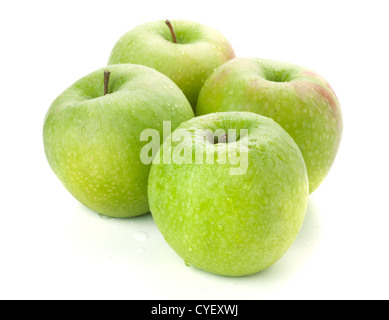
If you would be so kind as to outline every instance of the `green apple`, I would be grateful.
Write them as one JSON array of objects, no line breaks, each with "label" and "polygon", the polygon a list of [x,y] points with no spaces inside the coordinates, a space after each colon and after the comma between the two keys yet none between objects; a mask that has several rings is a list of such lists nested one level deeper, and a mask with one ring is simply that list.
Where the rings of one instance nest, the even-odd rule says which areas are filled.
[{"label": "green apple", "polygon": [[343,123],[341,109],[337,98],[333,90],[325,79],[311,70],[288,63],[254,58],[237,58],[218,68],[205,83],[200,93],[196,111],[196,115],[227,111],[251,111],[272,118],[277,122],[292,136],[302,152],[306,164],[310,186],[310,192],[314,191],[321,183],[328,173],[335,159],[342,135]]},{"label": "green apple", "polygon": [[[194,116],[191,106],[182,92],[169,78],[154,70],[143,66],[126,64],[111,66],[93,72],[76,82],[61,94],[52,104],[46,116],[43,133],[45,152],[49,163],[54,172],[74,197],[91,209],[101,214],[116,217],[129,217],[143,214],[149,211],[147,192],[148,175],[151,165],[144,164],[140,159],[140,152],[143,144],[140,140],[140,133],[149,127],[162,132],[163,121],[171,121],[172,129]],[[104,69],[110,70],[110,78],[104,86]],[[103,88],[108,89],[108,94],[104,95]]]},{"label": "green apple", "polygon": [[218,66],[235,57],[234,51],[229,43],[221,33],[205,25],[190,21],[178,20],[174,20],[170,22],[168,21],[159,21],[142,24],[123,35],[115,45],[111,53],[108,64],[129,63],[141,64],[155,69],[166,75],[174,81],[182,90],[194,109],[195,108],[199,92],[205,81]]},{"label": "green apple", "polygon": [[[181,124],[164,142],[154,159],[150,173],[148,190],[150,207],[155,222],[167,242],[186,263],[207,271],[221,275],[238,276],[253,274],[274,264],[288,249],[296,238],[304,219],[309,195],[309,186],[306,168],[301,152],[294,141],[281,126],[273,120],[254,113],[246,112],[227,112],[210,114],[194,118]],[[209,131],[214,132],[220,130],[225,132],[246,130],[247,134],[236,133],[232,140],[229,133],[223,135],[215,134],[216,138],[209,138]],[[244,162],[247,166],[240,173],[231,171]],[[174,157],[183,152],[187,155],[182,157]],[[161,156],[171,154],[170,160]],[[212,161],[208,161],[210,152],[213,156]],[[237,156],[241,161],[231,161]]]}]

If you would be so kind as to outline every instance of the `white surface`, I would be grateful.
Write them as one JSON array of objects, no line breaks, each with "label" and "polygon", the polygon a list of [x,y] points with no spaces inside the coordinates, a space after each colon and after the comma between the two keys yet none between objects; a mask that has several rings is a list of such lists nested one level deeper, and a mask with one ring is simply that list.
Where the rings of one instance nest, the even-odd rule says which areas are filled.
[{"label": "white surface", "polygon": [[[388,124],[389,112],[388,85],[389,63],[387,1],[190,1],[37,1],[4,1],[0,3],[1,61],[0,86],[1,90],[0,241],[0,298],[145,299],[388,299],[389,275],[389,215]],[[282,60],[302,65],[317,71],[328,80],[336,92],[342,105],[345,125],[342,143],[335,163],[327,179],[311,197],[305,222],[296,242],[282,259],[266,271],[249,277],[231,278],[212,275],[186,265],[163,240],[150,215],[127,220],[104,219],[81,205],[64,189],[49,167],[44,155],[41,135],[44,116],[54,98],[77,79],[105,65],[113,45],[122,34],[140,23],[165,18],[173,19],[180,18],[198,21],[220,30],[232,43],[238,57],[252,56]]]}]

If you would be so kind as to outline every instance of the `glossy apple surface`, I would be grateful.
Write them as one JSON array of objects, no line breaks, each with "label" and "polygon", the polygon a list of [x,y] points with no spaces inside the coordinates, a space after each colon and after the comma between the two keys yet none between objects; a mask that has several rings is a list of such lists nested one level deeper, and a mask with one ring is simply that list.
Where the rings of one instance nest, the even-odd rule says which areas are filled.
[{"label": "glossy apple surface", "polygon": [[227,40],[221,33],[210,27],[193,21],[177,20],[172,20],[171,24],[176,35],[177,43],[173,42],[172,34],[165,21],[161,21],[151,22],[140,25],[136,27],[122,36],[115,45],[109,58],[108,64],[131,63],[144,65],[155,69],[166,75],[176,83],[182,90],[194,109],[195,108],[199,92],[205,81],[212,73],[214,69],[236,56],[230,44]]},{"label": "glossy apple surface", "polygon": [[200,93],[196,111],[196,116],[214,112],[235,111],[251,111],[272,118],[282,126],[293,138],[299,147],[304,157],[308,173],[310,185],[310,192],[314,191],[321,183],[327,175],[335,159],[341,139],[343,128],[341,108],[336,95],[326,80],[314,71],[293,64],[276,61],[253,58],[236,58],[219,67],[206,82]]},{"label": "glossy apple surface", "polygon": [[[271,119],[250,112],[228,112],[197,117],[181,124],[164,143],[154,159],[149,178],[149,195],[150,207],[154,220],[167,242],[186,263],[207,271],[221,275],[238,276],[253,274],[274,264],[288,249],[296,238],[304,219],[309,195],[309,187],[306,169],[302,155],[294,141],[281,126]],[[173,161],[176,148],[183,150],[190,149],[187,159],[191,159],[201,149],[204,161],[209,150],[214,150],[214,163],[185,162],[181,163]],[[238,135],[234,141],[220,142],[207,138],[207,130],[214,131],[218,129],[226,130],[231,129],[248,130],[248,135]],[[232,154],[236,150],[241,160],[247,157],[247,169],[240,174],[231,174],[231,168],[241,165],[231,161],[221,161],[223,155]],[[172,154],[171,163],[154,163],[163,153]]]},{"label": "glossy apple surface", "polygon": [[[43,134],[45,151],[49,163],[54,172],[72,195],[85,205],[98,213],[114,217],[129,217],[143,214],[149,211],[147,196],[147,184],[150,165],[143,164],[140,159],[141,149],[145,142],[140,141],[141,132],[145,129],[151,128],[162,132],[163,121],[171,121],[172,128],[193,117],[192,108],[180,89],[167,77],[147,67],[127,64],[111,66],[93,72],[76,82],[66,90],[52,103],[45,120]],[[108,94],[103,95],[104,69],[111,71]]]}]

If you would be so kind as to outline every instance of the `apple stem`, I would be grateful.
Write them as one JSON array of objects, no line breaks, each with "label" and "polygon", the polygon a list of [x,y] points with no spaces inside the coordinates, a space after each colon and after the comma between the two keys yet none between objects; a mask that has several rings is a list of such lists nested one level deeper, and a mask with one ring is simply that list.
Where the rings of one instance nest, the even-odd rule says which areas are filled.
[{"label": "apple stem", "polygon": [[108,88],[110,75],[110,71],[106,70],[104,72],[104,95],[108,94]]},{"label": "apple stem", "polygon": [[219,137],[215,137],[214,140],[214,144],[223,143],[227,143],[228,141],[228,134],[226,134],[228,133],[224,134]]},{"label": "apple stem", "polygon": [[177,43],[177,40],[175,32],[173,27],[170,21],[168,20],[165,21],[166,24],[169,28],[173,38],[173,42],[176,43]]}]

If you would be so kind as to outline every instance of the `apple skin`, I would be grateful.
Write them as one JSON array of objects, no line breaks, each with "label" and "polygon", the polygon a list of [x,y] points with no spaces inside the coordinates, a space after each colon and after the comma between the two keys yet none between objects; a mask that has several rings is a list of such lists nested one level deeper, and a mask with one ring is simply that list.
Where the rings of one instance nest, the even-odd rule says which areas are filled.
[{"label": "apple skin", "polygon": [[342,114],[339,102],[333,90],[325,79],[313,71],[293,64],[270,60],[266,60],[255,58],[237,58],[228,62],[216,70],[205,83],[200,93],[196,111],[196,115],[201,115],[209,113],[231,111],[251,111],[272,118],[277,122],[294,138],[304,157],[308,173],[311,193],[320,185],[327,175],[335,159],[342,136],[343,126]]},{"label": "apple skin", "polygon": [[[241,276],[256,273],[274,264],[288,249],[296,238],[305,216],[309,194],[309,186],[305,164],[301,153],[294,141],[274,120],[249,112],[227,112],[197,117],[183,123],[173,132],[171,145],[165,140],[153,162],[149,178],[149,200],[151,212],[156,224],[167,242],[186,263],[212,273],[230,276]],[[219,153],[215,155],[215,164],[173,164],[154,163],[167,148],[176,149],[178,138],[186,133],[189,137],[186,143],[193,146],[199,134],[193,135],[194,130],[214,129],[248,129],[248,136],[231,143],[217,143],[218,152],[228,152],[234,143],[239,144],[240,154],[245,153],[248,157],[248,164],[246,173],[242,175],[230,175],[231,161],[221,165],[217,160]],[[204,150],[213,145],[207,140],[203,140]]]},{"label": "apple skin", "polygon": [[177,43],[173,43],[171,31],[164,21],[162,21],[151,22],[139,25],[122,36],[115,45],[109,58],[108,64],[128,63],[141,64],[156,69],[170,78],[180,87],[188,99],[194,109],[196,105],[199,92],[206,79],[213,73],[214,69],[218,67],[227,61],[235,57],[234,52],[230,44],[222,34],[212,28],[196,22],[183,20],[172,20],[171,23],[175,31],[177,39]]},{"label": "apple skin", "polygon": [[[90,209],[107,216],[124,218],[143,214],[149,212],[147,193],[148,176],[151,165],[144,165],[140,159],[140,151],[145,142],[140,142],[140,134],[144,129],[153,128],[162,133],[163,121],[172,121],[172,129],[194,116],[191,106],[182,92],[169,78],[152,69],[142,66],[126,64],[111,66],[93,72],[79,80],[62,93],[52,104],[46,116],[44,124],[43,137],[46,156],[53,171],[73,196]],[[104,69],[111,71],[108,95],[103,95]]]}]

